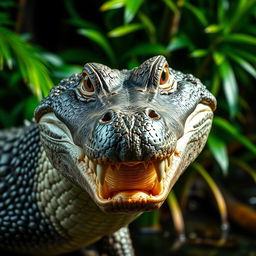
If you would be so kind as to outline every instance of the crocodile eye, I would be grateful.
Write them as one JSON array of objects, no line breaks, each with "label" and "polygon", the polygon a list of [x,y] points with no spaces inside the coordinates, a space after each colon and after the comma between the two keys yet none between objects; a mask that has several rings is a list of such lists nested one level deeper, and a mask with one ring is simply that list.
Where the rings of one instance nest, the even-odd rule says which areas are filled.
[{"label": "crocodile eye", "polygon": [[88,97],[90,97],[94,95],[95,91],[95,90],[94,86],[91,80],[87,74],[85,73],[84,72],[81,84],[79,88],[80,92],[84,95]]},{"label": "crocodile eye", "polygon": [[170,81],[170,75],[169,70],[167,64],[163,69],[161,75],[159,83],[159,87],[162,89],[169,89],[172,85],[172,83]]}]

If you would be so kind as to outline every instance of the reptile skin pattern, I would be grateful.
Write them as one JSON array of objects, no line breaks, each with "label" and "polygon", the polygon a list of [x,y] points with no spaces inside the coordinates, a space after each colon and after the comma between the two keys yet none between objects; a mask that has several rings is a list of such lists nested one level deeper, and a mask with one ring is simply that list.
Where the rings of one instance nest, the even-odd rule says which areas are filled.
[{"label": "reptile skin pattern", "polygon": [[98,63],[87,63],[81,72],[59,82],[41,102],[35,111],[35,120],[25,123],[23,127],[0,130],[0,255],[11,253],[19,255],[59,255],[74,251],[95,243],[101,255],[124,256],[135,256],[129,232],[128,225],[143,212],[158,209],[164,202],[173,186],[183,172],[202,150],[210,132],[216,101],[214,97],[199,80],[192,75],[184,74],[169,67],[164,56],[156,56],[147,60],[138,67],[131,70],[117,70]]}]

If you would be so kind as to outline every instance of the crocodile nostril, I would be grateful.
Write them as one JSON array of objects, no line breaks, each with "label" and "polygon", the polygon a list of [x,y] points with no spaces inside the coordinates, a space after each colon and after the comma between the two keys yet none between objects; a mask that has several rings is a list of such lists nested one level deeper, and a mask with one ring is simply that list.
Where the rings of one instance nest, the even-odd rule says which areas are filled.
[{"label": "crocodile nostril", "polygon": [[156,120],[160,119],[160,116],[155,110],[149,109],[147,113],[147,114],[151,119]]},{"label": "crocodile nostril", "polygon": [[108,112],[105,113],[99,121],[102,123],[106,123],[111,121],[112,119],[112,113],[108,111]]}]

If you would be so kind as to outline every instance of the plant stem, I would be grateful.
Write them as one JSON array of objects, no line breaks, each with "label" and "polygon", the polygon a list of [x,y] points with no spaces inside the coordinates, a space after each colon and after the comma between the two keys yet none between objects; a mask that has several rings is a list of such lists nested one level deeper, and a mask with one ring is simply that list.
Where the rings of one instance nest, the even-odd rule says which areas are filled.
[{"label": "plant stem", "polygon": [[15,32],[17,33],[21,33],[22,28],[24,21],[25,5],[26,7],[27,0],[19,0],[18,9],[17,18],[15,26]]}]

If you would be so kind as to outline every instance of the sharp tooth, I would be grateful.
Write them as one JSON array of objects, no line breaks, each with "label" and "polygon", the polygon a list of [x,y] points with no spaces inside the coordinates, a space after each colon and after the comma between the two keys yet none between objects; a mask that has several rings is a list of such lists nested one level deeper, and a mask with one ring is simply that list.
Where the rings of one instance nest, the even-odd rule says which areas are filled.
[{"label": "sharp tooth", "polygon": [[169,166],[167,158],[165,160],[165,172],[168,172],[169,168]]},{"label": "sharp tooth", "polygon": [[171,165],[171,156],[169,157],[167,157],[168,167],[172,166]]},{"label": "sharp tooth", "polygon": [[89,167],[92,171],[93,169],[93,163],[90,159],[89,161]]},{"label": "sharp tooth", "polygon": [[171,85],[173,85],[175,81],[173,77],[171,77],[170,82]]},{"label": "sharp tooth", "polygon": [[153,196],[158,195],[163,191],[163,181],[161,182],[155,182],[155,184],[152,190]]},{"label": "sharp tooth", "polygon": [[91,160],[89,160],[89,167],[92,171],[96,171],[96,167],[95,163]]},{"label": "sharp tooth", "polygon": [[155,169],[157,173],[158,181],[160,182],[164,177],[165,179],[165,160],[160,160],[162,161],[153,161],[155,168]]},{"label": "sharp tooth", "polygon": [[97,164],[96,168],[97,178],[102,186],[104,184],[105,176],[107,168],[108,167],[105,167],[99,164]]},{"label": "sharp tooth", "polygon": [[89,168],[89,160],[87,156],[85,154],[84,160],[86,168]]}]

